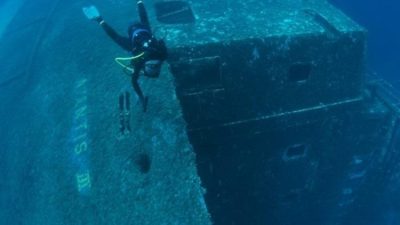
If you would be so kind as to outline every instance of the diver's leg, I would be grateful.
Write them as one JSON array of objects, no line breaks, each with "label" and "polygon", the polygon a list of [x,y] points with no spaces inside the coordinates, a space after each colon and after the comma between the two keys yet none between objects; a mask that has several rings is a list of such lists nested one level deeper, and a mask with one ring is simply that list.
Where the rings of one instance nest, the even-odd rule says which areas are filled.
[{"label": "diver's leg", "polygon": [[149,30],[151,30],[148,18],[147,12],[146,10],[143,2],[139,0],[137,3],[138,11],[140,19],[140,22],[146,26],[147,26]]},{"label": "diver's leg", "polygon": [[139,85],[138,84],[139,73],[134,73],[132,77],[132,85],[135,91],[138,96],[141,103],[143,107],[143,111],[145,112],[147,107],[147,100],[144,96]]}]

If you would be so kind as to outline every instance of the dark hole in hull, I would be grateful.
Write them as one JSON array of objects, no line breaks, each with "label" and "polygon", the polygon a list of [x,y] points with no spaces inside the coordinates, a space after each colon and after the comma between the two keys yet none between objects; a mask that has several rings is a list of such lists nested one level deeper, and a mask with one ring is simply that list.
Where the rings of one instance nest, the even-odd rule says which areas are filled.
[{"label": "dark hole in hull", "polygon": [[144,174],[148,173],[150,171],[151,167],[151,160],[148,154],[143,153],[139,155],[138,155],[135,160],[135,164],[137,165],[140,172]]},{"label": "dark hole in hull", "polygon": [[312,69],[312,65],[309,63],[296,63],[292,65],[289,70],[289,80],[293,82],[304,82],[308,80],[310,76]]},{"label": "dark hole in hull", "polygon": [[290,146],[286,149],[284,157],[285,160],[288,160],[297,159],[305,156],[307,153],[309,146],[305,144],[296,144],[291,146]]}]

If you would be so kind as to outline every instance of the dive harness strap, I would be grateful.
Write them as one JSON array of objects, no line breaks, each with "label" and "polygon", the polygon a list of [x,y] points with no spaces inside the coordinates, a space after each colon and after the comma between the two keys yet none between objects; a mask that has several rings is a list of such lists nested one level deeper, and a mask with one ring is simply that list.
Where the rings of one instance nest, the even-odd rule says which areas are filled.
[{"label": "dive harness strap", "polygon": [[141,57],[146,53],[143,52],[135,56],[131,57],[119,57],[115,58],[115,62],[117,63],[126,70],[131,72],[132,73],[134,72],[134,68],[131,67],[127,65],[128,64],[123,62],[127,61],[131,61],[137,59]]}]

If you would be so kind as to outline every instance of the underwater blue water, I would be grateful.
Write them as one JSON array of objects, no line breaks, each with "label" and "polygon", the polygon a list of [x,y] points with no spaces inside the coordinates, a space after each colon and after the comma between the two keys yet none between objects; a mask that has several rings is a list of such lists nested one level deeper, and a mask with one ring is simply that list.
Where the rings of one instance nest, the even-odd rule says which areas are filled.
[{"label": "underwater blue water", "polygon": [[365,27],[368,31],[368,64],[370,69],[375,71],[385,78],[400,86],[400,79],[398,76],[400,73],[400,31],[399,27],[400,15],[400,1],[396,0],[384,0],[380,1],[370,0],[331,0],[329,1],[335,5],[356,21]]},{"label": "underwater blue water", "polygon": [[1,6],[8,0],[0,0],[0,6]]},{"label": "underwater blue water", "polygon": [[[374,0],[329,0],[348,15],[366,28],[369,32],[368,49],[368,67],[370,71],[375,71],[381,76],[389,80],[400,87],[400,79],[397,74],[400,74],[400,31],[398,23],[400,20],[400,0],[384,0],[380,1]],[[376,212],[375,221],[369,221],[368,225],[372,224],[377,225],[393,225],[400,224],[400,196],[393,196],[383,193],[381,200],[374,205],[367,205],[371,210]],[[88,166],[85,160],[73,158],[74,162],[79,166],[84,168]],[[84,133],[74,133],[75,129],[71,129],[70,134],[72,140],[75,137],[81,137]],[[359,221],[362,216],[355,213],[354,225],[364,225]],[[351,178],[356,178],[361,174],[351,174]],[[352,189],[345,189],[345,193],[350,194]],[[5,0],[0,0],[0,7],[7,1]],[[30,180],[26,179],[25,184],[30,184]],[[19,211],[18,207],[13,211]],[[29,192],[25,192],[28,197]],[[0,201],[0,206],[5,207],[1,205],[2,201]],[[260,0],[264,2],[269,0]],[[0,225],[2,221],[0,218]]]}]

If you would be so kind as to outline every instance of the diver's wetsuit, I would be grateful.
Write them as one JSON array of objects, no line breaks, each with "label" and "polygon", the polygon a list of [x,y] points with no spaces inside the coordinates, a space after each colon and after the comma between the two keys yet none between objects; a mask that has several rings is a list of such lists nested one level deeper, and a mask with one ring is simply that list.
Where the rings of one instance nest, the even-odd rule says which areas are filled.
[{"label": "diver's wetsuit", "polygon": [[97,20],[101,26],[105,31],[109,37],[121,47],[125,50],[129,51],[135,56],[142,55],[131,62],[134,69],[132,76],[132,85],[140,100],[142,104],[145,112],[146,108],[147,100],[144,96],[138,83],[139,74],[144,68],[146,61],[151,60],[157,60],[164,61],[167,57],[167,50],[165,45],[162,40],[158,40],[153,36],[148,19],[147,13],[144,6],[143,2],[140,1],[137,3],[140,20],[140,23],[136,23],[128,27],[128,31],[129,37],[125,37],[120,35],[109,25],[104,21],[101,17]]}]

